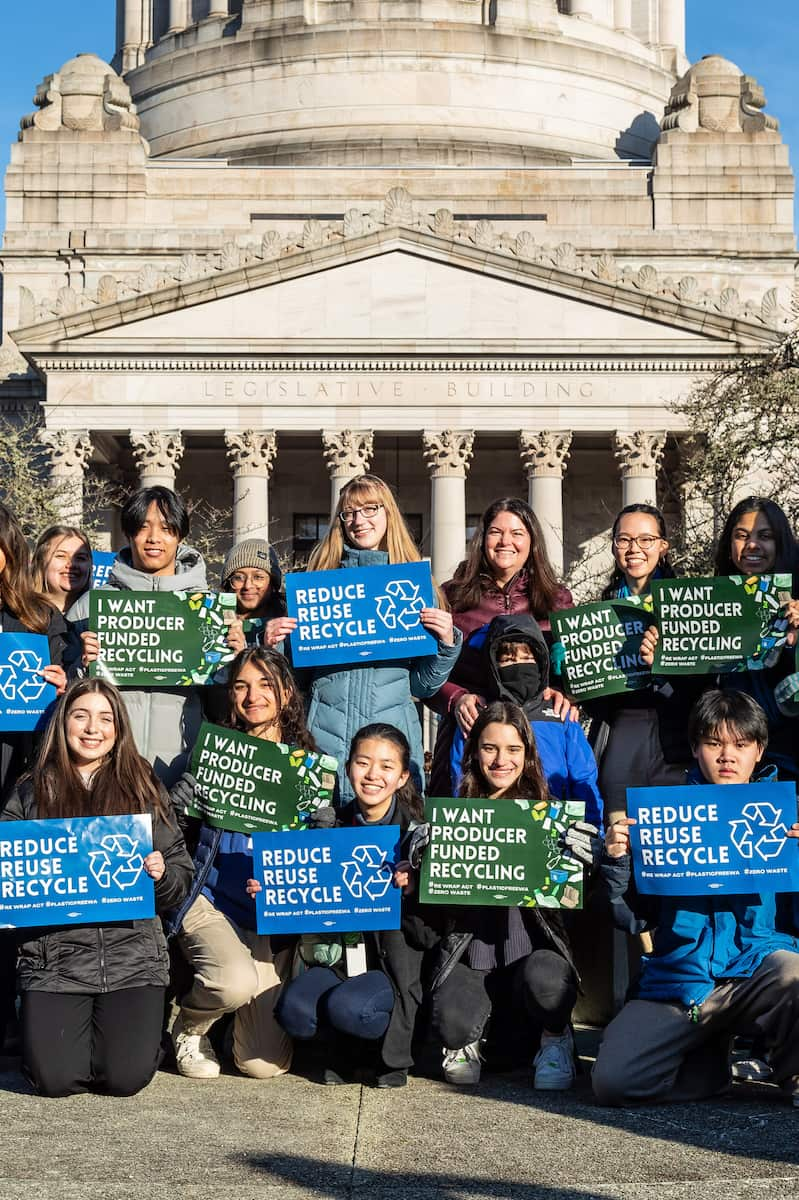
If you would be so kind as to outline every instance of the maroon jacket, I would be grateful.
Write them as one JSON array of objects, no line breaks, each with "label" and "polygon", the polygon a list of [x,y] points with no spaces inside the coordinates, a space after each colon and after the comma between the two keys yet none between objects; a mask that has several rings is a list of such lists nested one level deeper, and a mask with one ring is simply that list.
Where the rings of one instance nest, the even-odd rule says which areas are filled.
[{"label": "maroon jacket", "polygon": [[[483,593],[478,607],[465,611],[452,613],[454,624],[462,632],[464,644],[459,657],[446,684],[432,697],[425,701],[429,707],[441,715],[449,713],[460,696],[469,693],[482,694],[483,661],[481,653],[465,644],[471,633],[489,623],[497,616],[530,612],[527,591],[527,572],[523,569],[502,588],[492,581]],[[572,607],[574,602],[571,593],[565,586],[561,586],[553,606],[556,610]],[[547,616],[536,618],[543,632],[549,632],[550,624]],[[452,592],[453,584],[450,580],[441,588],[449,601]]]}]

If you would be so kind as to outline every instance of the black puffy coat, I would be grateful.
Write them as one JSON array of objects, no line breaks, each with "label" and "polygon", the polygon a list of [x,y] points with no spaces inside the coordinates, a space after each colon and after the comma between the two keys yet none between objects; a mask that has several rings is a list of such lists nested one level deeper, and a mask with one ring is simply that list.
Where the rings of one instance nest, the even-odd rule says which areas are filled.
[{"label": "black puffy coat", "polygon": [[[160,916],[149,919],[29,930],[19,948],[18,977],[20,990],[81,994],[96,994],[143,986],[167,986],[169,975],[169,958]],[[163,912],[178,905],[188,891],[193,873],[193,865],[178,826],[153,817],[153,846],[163,854],[166,870],[155,886],[156,912]],[[32,783],[27,779],[15,789],[0,817],[4,821],[37,819]]]}]

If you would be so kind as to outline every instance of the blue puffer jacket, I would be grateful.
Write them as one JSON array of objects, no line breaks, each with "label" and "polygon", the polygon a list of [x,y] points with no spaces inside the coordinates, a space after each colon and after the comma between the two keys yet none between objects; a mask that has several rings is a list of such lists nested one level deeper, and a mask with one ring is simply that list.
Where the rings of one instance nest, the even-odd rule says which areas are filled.
[{"label": "blue puffer jacket", "polygon": [[[672,897],[638,896],[633,884],[630,856],[614,859],[604,855],[598,878],[610,901],[615,925],[631,933],[650,928],[653,934],[653,954],[642,957],[640,978],[631,993],[641,999],[682,1004],[687,1008],[702,1004],[721,980],[750,977],[766,957],[777,950],[799,951],[797,939],[776,929],[776,896],[771,894]],[[758,781],[776,780],[776,772],[772,767],[758,777]],[[689,775],[688,783],[705,784],[697,769]]]},{"label": "blue puffer jacket", "polygon": [[[439,644],[437,655],[415,659],[390,661],[367,665],[339,665],[297,673],[308,696],[307,724],[316,741],[318,749],[336,757],[339,762],[340,803],[347,803],[354,797],[344,768],[352,737],[364,725],[377,721],[390,723],[405,733],[411,748],[411,772],[419,790],[423,790],[423,753],[420,722],[412,698],[424,699],[435,694],[445,683],[458,658],[462,638],[457,628],[453,646]],[[388,564],[387,552],[361,550],[345,547],[340,568],[355,568]]]}]

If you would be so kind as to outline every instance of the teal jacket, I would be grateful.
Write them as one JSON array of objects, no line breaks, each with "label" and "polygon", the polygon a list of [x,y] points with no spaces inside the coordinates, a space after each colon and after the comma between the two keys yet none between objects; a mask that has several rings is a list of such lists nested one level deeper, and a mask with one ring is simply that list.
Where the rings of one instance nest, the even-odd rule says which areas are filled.
[{"label": "teal jacket", "polygon": [[[419,658],[387,661],[366,665],[350,664],[297,672],[308,701],[307,724],[320,750],[336,757],[339,763],[340,803],[346,803],[354,798],[344,768],[352,736],[364,725],[377,721],[391,723],[404,733],[411,747],[411,772],[419,791],[423,790],[423,753],[420,718],[413,702],[414,698],[421,700],[434,695],[445,683],[458,658],[462,638],[455,628],[455,642],[451,646],[439,644],[437,655]],[[387,552],[361,550],[345,547],[340,568],[354,568],[388,564]]]}]

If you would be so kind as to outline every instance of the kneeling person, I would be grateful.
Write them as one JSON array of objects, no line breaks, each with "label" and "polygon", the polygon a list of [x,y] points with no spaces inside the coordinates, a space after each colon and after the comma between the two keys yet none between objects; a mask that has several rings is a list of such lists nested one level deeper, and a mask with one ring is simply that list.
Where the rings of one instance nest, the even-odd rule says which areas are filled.
[{"label": "kneeling person", "polygon": [[[775,1080],[794,1098],[799,1094],[799,942],[776,928],[776,897],[772,894],[673,897],[637,896],[632,878],[629,842],[630,818],[619,818],[608,830],[599,881],[609,900],[616,925],[630,933],[652,929],[653,953],[643,959],[635,994],[606,1029],[591,1079],[599,1103],[621,1105],[639,1102],[695,1100],[716,1094],[729,1084],[728,1048],[733,1034],[755,1032],[765,1044]],[[768,741],[767,716],[752,698],[741,692],[707,691],[690,712],[688,735],[697,764],[688,781],[697,784],[742,784],[776,778],[773,768],[757,771]],[[799,822],[791,827],[787,836],[799,837]]]}]

